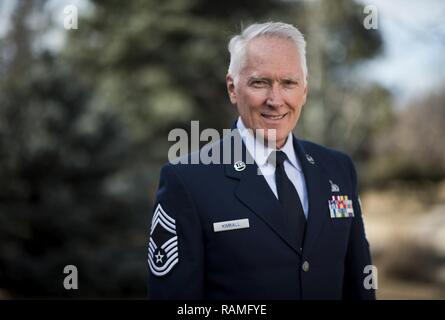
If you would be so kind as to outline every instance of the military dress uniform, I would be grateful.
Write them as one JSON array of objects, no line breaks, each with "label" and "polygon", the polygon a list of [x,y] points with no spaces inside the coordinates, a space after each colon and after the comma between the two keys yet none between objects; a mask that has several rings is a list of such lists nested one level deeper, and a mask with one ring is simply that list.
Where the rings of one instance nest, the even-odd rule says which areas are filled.
[{"label": "military dress uniform", "polygon": [[[149,297],[153,299],[319,299],[375,299],[375,290],[365,288],[365,267],[372,264],[358,199],[356,171],[350,158],[344,154],[307,141],[300,140],[291,135],[293,146],[303,172],[307,194],[307,219],[301,248],[296,244],[283,217],[287,214],[263,176],[258,173],[258,165],[251,159],[243,142],[241,160],[217,164],[166,164],[162,169],[151,222],[148,250],[149,278]],[[210,154],[217,146],[222,152],[224,142],[233,139],[233,135],[207,147]]]}]

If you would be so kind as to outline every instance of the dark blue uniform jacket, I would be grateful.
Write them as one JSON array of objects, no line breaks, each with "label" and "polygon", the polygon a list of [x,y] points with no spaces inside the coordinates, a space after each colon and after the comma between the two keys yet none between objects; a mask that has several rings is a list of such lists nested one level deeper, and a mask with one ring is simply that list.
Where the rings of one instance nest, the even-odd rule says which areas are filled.
[{"label": "dark blue uniform jacket", "polygon": [[[365,266],[371,265],[369,245],[365,236],[361,210],[358,199],[356,171],[350,158],[344,154],[294,137],[294,147],[303,170],[309,199],[309,211],[303,250],[294,246],[284,222],[281,206],[262,175],[257,174],[257,164],[247,163],[244,170],[237,171],[233,164],[166,164],[161,171],[151,227],[148,260],[150,266],[149,285],[149,297],[155,299],[375,299],[374,289],[365,289]],[[333,197],[346,196],[352,201],[354,217],[331,218],[328,201]],[[215,232],[214,223],[247,219],[250,227],[219,232]],[[332,182],[338,186],[338,192],[332,186]],[[216,143],[221,146],[225,138]],[[247,157],[243,144],[243,157]]]}]

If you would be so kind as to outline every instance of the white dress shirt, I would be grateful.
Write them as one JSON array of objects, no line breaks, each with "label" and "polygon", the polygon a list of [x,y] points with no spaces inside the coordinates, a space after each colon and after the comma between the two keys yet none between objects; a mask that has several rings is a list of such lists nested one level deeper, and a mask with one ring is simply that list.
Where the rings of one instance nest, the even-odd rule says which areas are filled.
[{"label": "white dress shirt", "polygon": [[[277,199],[278,199],[277,189],[275,179],[275,166],[267,160],[274,150],[265,145],[260,141],[255,139],[251,131],[246,130],[246,128],[240,116],[237,122],[237,129],[239,130],[247,150],[254,160]],[[306,218],[308,217],[308,201],[307,190],[301,164],[297,157],[294,149],[292,132],[289,135],[284,146],[280,150],[286,154],[287,158],[284,163],[285,172],[296,189],[298,193]]]}]

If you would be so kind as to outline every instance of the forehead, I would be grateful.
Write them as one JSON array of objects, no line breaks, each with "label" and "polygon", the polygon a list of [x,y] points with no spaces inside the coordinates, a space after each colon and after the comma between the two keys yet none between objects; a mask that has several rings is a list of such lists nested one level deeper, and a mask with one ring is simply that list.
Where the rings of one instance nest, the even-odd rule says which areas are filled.
[{"label": "forehead", "polygon": [[246,49],[245,62],[242,73],[252,75],[275,76],[273,75],[286,76],[291,76],[296,77],[301,76],[302,71],[301,68],[300,59],[296,45],[291,40],[274,37],[260,37],[249,42]]}]

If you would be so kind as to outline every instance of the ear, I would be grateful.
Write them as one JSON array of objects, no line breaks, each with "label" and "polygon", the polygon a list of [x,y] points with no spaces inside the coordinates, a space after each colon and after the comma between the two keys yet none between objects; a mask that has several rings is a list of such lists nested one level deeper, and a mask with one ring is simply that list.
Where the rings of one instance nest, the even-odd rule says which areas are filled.
[{"label": "ear", "polygon": [[236,104],[237,102],[236,94],[235,89],[235,82],[231,75],[228,74],[226,77],[226,83],[229,97],[232,104]]}]

